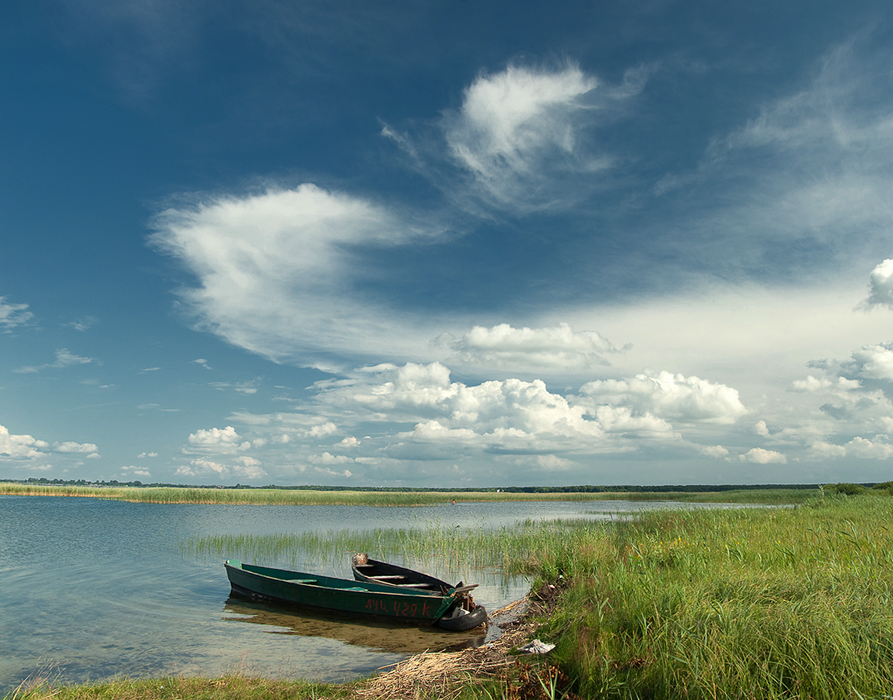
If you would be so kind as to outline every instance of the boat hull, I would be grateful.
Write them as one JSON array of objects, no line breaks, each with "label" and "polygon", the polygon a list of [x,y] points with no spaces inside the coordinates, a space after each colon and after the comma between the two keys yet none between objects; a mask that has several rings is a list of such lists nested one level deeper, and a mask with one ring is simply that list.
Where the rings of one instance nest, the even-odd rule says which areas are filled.
[{"label": "boat hull", "polygon": [[[358,554],[353,557],[352,568],[354,578],[359,581],[371,582],[394,586],[403,589],[411,589],[423,590],[441,594],[454,587],[444,581],[423,573],[410,569],[385,562],[370,559],[364,554]],[[462,587],[461,583],[456,587]]]},{"label": "boat hull", "polygon": [[360,616],[416,624],[433,624],[453,610],[463,597],[459,594],[437,595],[422,591],[404,591],[388,586],[244,564],[237,560],[227,560],[225,566],[232,590],[237,595],[353,616]]},{"label": "boat hull", "polygon": [[[444,581],[424,573],[389,563],[370,559],[364,552],[354,555],[352,563],[353,576],[357,581],[372,582],[395,587],[400,590],[411,589],[429,591],[435,594],[453,590],[469,591],[477,585],[463,586],[461,582],[454,587]],[[453,631],[465,631],[487,623],[488,615],[485,608],[474,603],[473,599],[469,596],[436,622],[440,627]]]}]

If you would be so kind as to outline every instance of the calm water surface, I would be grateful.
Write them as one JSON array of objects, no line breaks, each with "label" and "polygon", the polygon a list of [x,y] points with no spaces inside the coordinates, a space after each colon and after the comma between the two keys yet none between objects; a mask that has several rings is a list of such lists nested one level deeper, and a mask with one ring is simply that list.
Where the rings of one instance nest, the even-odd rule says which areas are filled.
[{"label": "calm water surface", "polygon": [[[0,695],[7,693],[28,677],[39,676],[67,682],[96,681],[118,675],[137,678],[177,675],[216,675],[237,670],[256,675],[337,682],[355,679],[421,651],[482,641],[464,633],[355,623],[302,614],[232,598],[221,560],[181,555],[181,544],[193,537],[206,535],[423,526],[427,523],[465,527],[510,525],[522,519],[597,518],[650,506],[625,502],[478,503],[421,507],[174,505],[140,504],[82,498],[0,496]],[[482,581],[474,599],[492,611],[524,595],[530,583],[523,578],[498,578],[492,573],[443,570],[433,558],[425,570],[446,580]],[[349,552],[341,565],[309,562],[301,569],[350,578]]]}]

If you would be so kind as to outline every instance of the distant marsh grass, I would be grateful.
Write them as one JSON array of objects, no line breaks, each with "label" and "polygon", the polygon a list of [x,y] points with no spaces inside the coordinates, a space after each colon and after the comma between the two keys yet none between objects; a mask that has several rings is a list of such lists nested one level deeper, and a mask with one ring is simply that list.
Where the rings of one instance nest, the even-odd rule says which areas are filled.
[{"label": "distant marsh grass", "polygon": [[412,506],[446,504],[452,502],[559,501],[649,500],[719,503],[799,503],[817,494],[819,489],[762,489],[709,492],[571,492],[551,493],[415,491],[327,491],[307,489],[279,489],[159,487],[115,487],[67,486],[0,483],[0,495],[84,497],[102,499],[167,504],[321,505]]}]

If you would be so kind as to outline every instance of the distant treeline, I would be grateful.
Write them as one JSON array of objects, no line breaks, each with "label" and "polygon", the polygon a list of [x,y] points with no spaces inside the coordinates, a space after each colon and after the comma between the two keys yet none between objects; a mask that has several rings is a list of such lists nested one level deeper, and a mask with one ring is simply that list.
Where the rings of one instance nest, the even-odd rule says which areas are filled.
[{"label": "distant treeline", "polygon": [[[502,493],[653,493],[676,492],[702,493],[747,490],[792,489],[817,489],[821,484],[756,484],[690,485],[588,485],[566,486],[518,486],[461,488],[445,487],[390,487],[311,485],[276,485],[254,486],[237,484],[233,486],[156,483],[145,484],[139,481],[120,482],[116,480],[104,481],[71,480],[36,478],[23,480],[0,479],[0,482],[33,485],[150,488],[233,489],[256,489],[369,492],[422,492],[479,493],[483,492]],[[845,493],[863,488],[890,488],[893,482],[825,485],[837,492]]]}]

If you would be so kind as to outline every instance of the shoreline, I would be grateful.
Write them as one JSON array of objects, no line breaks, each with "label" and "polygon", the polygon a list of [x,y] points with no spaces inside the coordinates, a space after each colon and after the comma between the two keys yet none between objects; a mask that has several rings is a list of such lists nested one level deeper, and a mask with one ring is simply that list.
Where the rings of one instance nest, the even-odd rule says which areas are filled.
[{"label": "shoreline", "polygon": [[[321,683],[299,680],[275,679],[229,674],[213,677],[173,676],[132,680],[115,677],[94,682],[53,684],[50,679],[38,677],[26,680],[5,695],[2,700],[42,700],[52,698],[99,698],[103,700],[167,697],[176,698],[185,696],[176,686],[200,684],[222,690],[238,679],[250,685],[260,684],[311,689],[309,697],[378,700],[416,700],[420,689],[439,698],[447,689],[453,689],[471,674],[477,680],[484,678],[498,681],[499,675],[517,665],[525,657],[512,654],[513,650],[532,640],[536,627],[532,617],[544,614],[554,605],[558,592],[554,586],[543,586],[538,594],[532,590],[521,598],[504,605],[488,617],[488,625],[500,627],[501,634],[477,646],[458,650],[425,651],[409,655],[402,661],[381,667],[371,676],[341,683]],[[162,690],[169,689],[169,693],[144,693],[143,688]],[[219,697],[215,691],[210,697]]]}]

